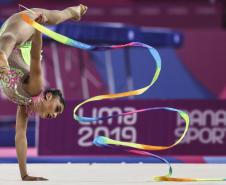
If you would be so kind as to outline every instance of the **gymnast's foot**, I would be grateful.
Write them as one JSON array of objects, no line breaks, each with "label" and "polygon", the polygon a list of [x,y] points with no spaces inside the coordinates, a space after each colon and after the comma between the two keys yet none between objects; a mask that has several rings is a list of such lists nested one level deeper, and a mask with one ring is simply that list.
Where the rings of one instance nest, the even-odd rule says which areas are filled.
[{"label": "gymnast's foot", "polygon": [[69,11],[71,12],[73,16],[71,17],[73,17],[72,20],[79,21],[80,21],[82,16],[87,12],[88,8],[88,7],[81,4],[79,6],[71,7],[69,7]]}]

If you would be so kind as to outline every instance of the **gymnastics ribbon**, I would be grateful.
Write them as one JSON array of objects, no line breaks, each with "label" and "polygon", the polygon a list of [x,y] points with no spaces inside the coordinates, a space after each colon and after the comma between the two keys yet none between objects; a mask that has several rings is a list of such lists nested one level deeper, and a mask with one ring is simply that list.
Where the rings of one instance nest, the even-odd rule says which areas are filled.
[{"label": "gymnastics ribbon", "polygon": [[[109,119],[114,117],[123,116],[127,115],[147,111],[160,110],[165,110],[175,112],[179,114],[181,118],[185,121],[185,130],[181,136],[176,142],[169,146],[156,146],[127,142],[120,141],[101,136],[96,137],[93,143],[98,146],[103,146],[115,148],[129,152],[135,154],[154,157],[169,165],[169,170],[167,175],[154,177],[155,181],[178,181],[182,182],[198,181],[226,181],[226,179],[208,179],[186,178],[176,178],[172,177],[172,168],[168,161],[158,156],[146,151],[157,151],[169,149],[177,145],[182,141],[186,134],[188,130],[189,126],[189,117],[187,113],[181,110],[168,107],[155,107],[127,112],[119,115],[115,115],[104,117],[99,117],[95,118],[78,116],[76,113],[79,108],[83,105],[89,102],[97,101],[107,99],[113,99],[125,97],[132,96],[140,95],[147,91],[157,80],[159,76],[161,69],[161,57],[156,49],[146,44],[138,42],[133,42],[126,44],[121,45],[103,46],[96,46],[85,44],[81,42],[77,41],[55,32],[41,25],[33,20],[25,13],[21,13],[22,19],[37,30],[48,36],[54,40],[63,44],[89,51],[109,50],[114,49],[129,47],[140,47],[148,49],[150,53],[153,57],[156,63],[156,70],[152,79],[149,85],[140,89],[115,94],[101,95],[93,97],[81,103],[74,108],[73,115],[74,119],[83,124],[86,122],[93,122],[93,121]],[[125,149],[122,147],[133,148],[135,149]]]}]

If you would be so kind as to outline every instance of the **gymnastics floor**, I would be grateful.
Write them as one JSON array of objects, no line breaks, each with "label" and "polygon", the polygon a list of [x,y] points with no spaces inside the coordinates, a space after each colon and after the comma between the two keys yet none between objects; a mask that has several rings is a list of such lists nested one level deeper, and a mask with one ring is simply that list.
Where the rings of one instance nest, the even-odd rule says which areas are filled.
[{"label": "gymnastics floor", "polygon": [[[226,184],[226,182],[154,182],[152,179],[153,176],[164,175],[168,170],[166,165],[162,164],[91,164],[93,165],[87,164],[28,164],[28,168],[31,175],[38,176],[43,176],[49,179],[49,181],[43,182],[22,182],[19,177],[18,168],[17,164],[0,164],[0,185],[32,185],[36,184],[55,185],[150,185],[160,185],[169,184],[173,185],[175,184],[179,185],[184,184],[201,185],[199,184],[208,185],[215,185]],[[226,164],[173,164],[174,176],[179,177],[183,177],[206,178],[226,177]]]}]

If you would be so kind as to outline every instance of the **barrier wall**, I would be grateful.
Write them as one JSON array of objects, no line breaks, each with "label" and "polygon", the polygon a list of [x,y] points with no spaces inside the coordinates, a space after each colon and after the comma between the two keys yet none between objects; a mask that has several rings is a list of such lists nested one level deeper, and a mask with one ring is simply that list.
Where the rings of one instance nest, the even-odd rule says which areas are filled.
[{"label": "barrier wall", "polygon": [[[79,102],[67,102],[67,107],[62,116],[54,120],[40,120],[38,139],[39,143],[37,152],[41,155],[71,155],[75,156],[84,155],[94,155],[98,156],[105,155],[109,156],[116,155],[129,155],[126,153],[111,149],[101,148],[94,146],[92,142],[95,137],[99,135],[105,136],[126,141],[157,145],[168,145],[174,142],[180,136],[183,131],[184,127],[183,121],[174,112],[160,111],[155,111],[131,115],[112,119],[105,121],[99,121],[85,125],[81,125],[77,122],[73,120],[72,115],[73,106]],[[161,152],[161,154],[168,155],[226,155],[226,105],[225,101],[205,101],[179,100],[163,101],[141,100],[121,100],[119,101],[103,101],[87,104],[79,110],[79,115],[94,116],[105,116],[143,108],[159,106],[170,106],[188,111],[191,121],[190,128],[182,144],[172,149]]]},{"label": "barrier wall", "polygon": [[[105,21],[110,22],[120,22],[139,25],[144,26],[176,27],[187,28],[219,28],[223,26],[223,1],[193,0],[177,0],[179,1],[171,0],[167,1],[163,0],[158,1],[152,0],[143,1],[139,0],[134,1],[134,0],[106,1],[102,0],[83,0],[82,3],[88,5],[89,9],[85,16],[83,17],[82,21],[96,21],[101,22]],[[60,1],[56,2],[55,0],[46,1],[42,1],[20,0],[19,3],[31,8],[36,7],[48,9],[62,9],[71,6],[77,5],[80,1]],[[15,2],[12,6],[0,6],[0,16],[5,18],[20,10]]]}]

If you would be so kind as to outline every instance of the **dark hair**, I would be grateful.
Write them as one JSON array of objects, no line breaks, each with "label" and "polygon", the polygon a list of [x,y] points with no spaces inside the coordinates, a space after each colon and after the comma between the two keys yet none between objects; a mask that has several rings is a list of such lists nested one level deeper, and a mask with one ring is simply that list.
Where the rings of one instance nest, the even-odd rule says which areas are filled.
[{"label": "dark hair", "polygon": [[60,101],[64,106],[65,108],[66,104],[65,101],[61,92],[59,89],[51,88],[47,89],[46,89],[43,94],[44,94],[44,97],[46,97],[47,93],[51,93],[54,97],[57,97],[58,96]]}]

